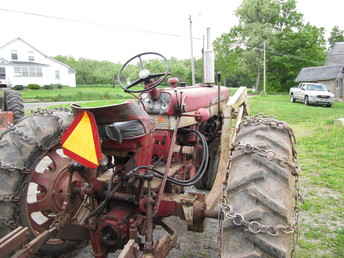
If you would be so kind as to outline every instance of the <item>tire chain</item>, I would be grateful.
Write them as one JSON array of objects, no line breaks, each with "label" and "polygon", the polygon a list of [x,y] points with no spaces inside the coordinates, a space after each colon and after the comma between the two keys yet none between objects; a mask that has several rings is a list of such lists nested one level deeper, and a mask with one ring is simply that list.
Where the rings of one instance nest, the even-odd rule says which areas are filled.
[{"label": "tire chain", "polygon": [[[8,173],[19,172],[23,174],[31,174],[32,170],[25,167],[18,167],[14,165],[7,163],[3,161],[0,161],[0,169]],[[15,125],[12,124],[8,126],[7,130],[0,135],[0,139],[7,133],[12,133],[19,137],[23,141],[29,144],[38,144],[34,140],[29,137],[27,137],[21,132],[17,131]],[[19,190],[13,194],[4,194],[0,195],[0,203],[16,203],[20,201],[20,195]],[[54,116],[55,111],[71,111],[63,108],[61,109],[48,110],[46,109],[40,109],[33,111],[31,111],[31,115],[36,116]],[[7,226],[12,229],[16,228],[16,219],[11,219],[0,217],[0,224]],[[24,181],[18,189],[24,189],[25,184]],[[59,135],[62,131],[62,126],[60,126]],[[37,146],[40,148],[44,150],[44,146]],[[60,119],[59,117],[55,116],[56,118]]]},{"label": "tire chain", "polygon": [[[292,130],[287,123],[279,121],[270,117],[259,115],[252,117],[245,117],[241,123],[238,131],[243,125],[246,126],[250,125],[257,126],[261,125],[268,126],[282,130],[287,130],[289,136],[292,143],[293,162],[288,161],[280,157],[274,152],[266,150],[266,146],[255,146],[248,144],[244,145],[240,144],[233,144],[230,153],[229,161],[227,166],[226,177],[225,181],[223,183],[223,193],[218,216],[218,239],[220,254],[221,258],[222,247],[223,225],[224,221],[231,221],[234,226],[241,227],[245,227],[245,231],[246,231],[252,234],[266,234],[273,237],[277,237],[281,234],[294,234],[294,246],[291,253],[293,258],[295,254],[295,247],[299,236],[298,225],[299,216],[298,201],[303,199],[302,198],[299,187],[299,168],[296,164],[296,159],[297,153],[295,149],[296,138]],[[239,150],[246,154],[255,154],[260,156],[269,160],[277,160],[277,162],[283,166],[288,165],[292,170],[292,174],[295,178],[296,191],[295,200],[295,220],[293,225],[266,225],[254,220],[247,220],[244,216],[239,213],[235,213],[226,195],[230,170],[230,166],[234,149]]]}]

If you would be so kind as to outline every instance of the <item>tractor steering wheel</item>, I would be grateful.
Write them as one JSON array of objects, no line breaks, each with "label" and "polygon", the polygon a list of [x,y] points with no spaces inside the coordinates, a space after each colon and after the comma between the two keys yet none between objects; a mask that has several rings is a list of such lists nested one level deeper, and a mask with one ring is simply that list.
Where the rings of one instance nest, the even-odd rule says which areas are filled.
[{"label": "tractor steering wheel", "polygon": [[[118,81],[121,87],[125,92],[132,93],[140,93],[147,92],[151,90],[156,87],[164,81],[170,73],[169,74],[169,69],[167,59],[162,55],[158,53],[154,52],[145,52],[137,55],[131,58],[123,64],[118,74]],[[143,60],[142,59],[143,56],[149,56],[147,55],[157,56],[161,59],[165,66],[164,72],[155,73],[151,73],[148,69],[145,69]],[[139,70],[138,75],[138,79],[137,77],[132,82],[128,77],[127,82],[124,82],[124,77],[125,71],[128,67],[133,66],[132,62],[138,58],[138,66]],[[130,89],[134,86],[139,84],[144,82],[144,89],[136,90]]]}]

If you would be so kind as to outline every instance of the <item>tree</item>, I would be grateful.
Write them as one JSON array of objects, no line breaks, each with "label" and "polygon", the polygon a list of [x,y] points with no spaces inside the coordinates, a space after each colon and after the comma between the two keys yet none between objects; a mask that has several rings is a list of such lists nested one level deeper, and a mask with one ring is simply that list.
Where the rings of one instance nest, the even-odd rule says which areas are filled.
[{"label": "tree", "polygon": [[[303,15],[296,10],[296,0],[244,0],[236,12],[240,23],[215,41],[215,48],[217,60],[217,69],[226,70],[226,77],[238,79],[234,84],[248,85],[245,83],[256,81],[259,83],[261,77],[263,41],[267,43],[267,61],[268,89],[271,91],[277,91],[286,90],[293,85],[297,74],[302,67],[313,65],[321,65],[325,57],[325,49],[324,30],[311,25],[303,23]],[[245,74],[245,77],[238,76],[238,74]]]},{"label": "tree", "polygon": [[334,26],[332,29],[330,36],[328,40],[330,45],[330,48],[332,48],[336,42],[344,42],[344,30],[342,30],[338,27],[340,26]]}]

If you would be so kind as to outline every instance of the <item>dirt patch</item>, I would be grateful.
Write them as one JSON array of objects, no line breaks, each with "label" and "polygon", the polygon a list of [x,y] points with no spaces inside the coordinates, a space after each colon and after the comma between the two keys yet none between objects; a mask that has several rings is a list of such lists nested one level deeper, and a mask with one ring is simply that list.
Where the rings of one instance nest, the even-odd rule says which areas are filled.
[{"label": "dirt patch", "polygon": [[293,125],[291,126],[297,139],[304,137],[306,137],[310,136],[314,134],[314,129],[311,128],[303,125]]},{"label": "dirt patch", "polygon": [[[205,219],[205,229],[203,233],[198,233],[187,231],[186,225],[183,221],[178,218],[174,217],[170,217],[165,220],[166,223],[171,226],[176,230],[178,237],[177,247],[173,249],[167,257],[168,258],[191,258],[189,257],[198,258],[208,258],[217,257],[217,219]],[[80,258],[89,258],[93,257],[91,249],[89,246],[78,252],[78,253],[67,257]],[[107,258],[117,258],[119,254],[119,251],[114,254],[110,254]],[[161,230],[157,230],[156,237],[160,237],[165,233]]]}]

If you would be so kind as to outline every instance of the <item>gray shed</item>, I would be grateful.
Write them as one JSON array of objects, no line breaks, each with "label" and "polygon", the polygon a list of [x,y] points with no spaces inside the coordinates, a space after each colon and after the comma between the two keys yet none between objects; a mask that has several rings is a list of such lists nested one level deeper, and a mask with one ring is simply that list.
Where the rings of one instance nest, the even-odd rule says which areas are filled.
[{"label": "gray shed", "polygon": [[297,82],[312,82],[325,84],[331,92],[335,94],[336,98],[344,98],[344,64],[340,65],[333,65],[313,67],[307,67],[302,69],[298,75],[296,79]]},{"label": "gray shed", "polygon": [[326,64],[324,65],[344,65],[344,42],[336,42],[334,46],[329,50],[327,57]]}]

